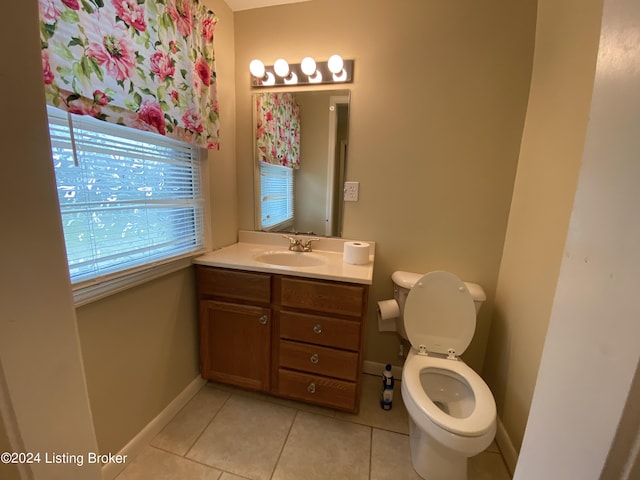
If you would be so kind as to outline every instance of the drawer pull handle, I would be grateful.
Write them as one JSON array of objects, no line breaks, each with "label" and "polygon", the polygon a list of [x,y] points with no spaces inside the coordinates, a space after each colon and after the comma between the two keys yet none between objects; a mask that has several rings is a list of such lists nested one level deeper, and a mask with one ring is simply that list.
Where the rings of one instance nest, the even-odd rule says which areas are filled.
[{"label": "drawer pull handle", "polygon": [[316,324],[313,328],[314,333],[319,334],[323,333],[322,332],[322,328],[320,324]]},{"label": "drawer pull handle", "polygon": [[307,388],[307,391],[312,394],[315,393],[316,389],[316,387],[315,383],[310,383]]},{"label": "drawer pull handle", "polygon": [[311,363],[316,364],[319,362],[319,358],[318,354],[313,354],[310,358]]},{"label": "drawer pull handle", "polygon": [[259,319],[259,323],[263,325],[267,324],[268,320],[268,316],[266,315],[261,315]]}]

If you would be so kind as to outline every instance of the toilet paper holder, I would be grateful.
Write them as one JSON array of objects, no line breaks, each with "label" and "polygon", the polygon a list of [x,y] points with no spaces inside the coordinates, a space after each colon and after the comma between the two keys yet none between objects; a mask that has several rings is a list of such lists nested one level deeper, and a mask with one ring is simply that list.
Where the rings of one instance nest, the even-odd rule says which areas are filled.
[{"label": "toilet paper holder", "polygon": [[378,301],[377,308],[378,329],[382,332],[389,331],[397,331],[397,325],[396,321],[400,316],[400,309],[396,299]]}]

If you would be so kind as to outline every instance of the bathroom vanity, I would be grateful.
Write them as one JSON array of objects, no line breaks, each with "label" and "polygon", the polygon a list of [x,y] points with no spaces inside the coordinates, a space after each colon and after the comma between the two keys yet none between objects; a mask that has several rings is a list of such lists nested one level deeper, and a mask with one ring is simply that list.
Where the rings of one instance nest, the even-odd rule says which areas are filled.
[{"label": "bathroom vanity", "polygon": [[[343,239],[321,239],[311,256],[306,252],[288,254],[285,240],[280,235],[246,232],[239,243],[195,259],[200,313],[200,364],[202,376],[207,379],[350,412],[358,412],[361,387],[364,339],[368,294],[373,268],[373,252],[368,265],[351,265],[343,263],[342,252]],[[278,263],[267,263],[271,257]],[[285,263],[304,263],[290,266]]]}]

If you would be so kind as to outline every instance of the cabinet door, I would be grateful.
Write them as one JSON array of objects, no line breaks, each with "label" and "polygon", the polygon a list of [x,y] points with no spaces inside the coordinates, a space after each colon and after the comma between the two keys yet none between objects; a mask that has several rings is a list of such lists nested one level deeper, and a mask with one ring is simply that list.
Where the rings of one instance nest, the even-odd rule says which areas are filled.
[{"label": "cabinet door", "polygon": [[269,391],[271,312],[269,308],[206,300],[200,301],[200,343],[201,373],[204,378],[255,390]]}]

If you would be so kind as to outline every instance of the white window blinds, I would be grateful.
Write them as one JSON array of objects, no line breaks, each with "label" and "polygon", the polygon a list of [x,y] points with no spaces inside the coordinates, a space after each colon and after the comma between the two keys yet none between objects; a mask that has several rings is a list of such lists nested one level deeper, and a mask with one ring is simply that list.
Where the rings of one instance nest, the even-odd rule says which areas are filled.
[{"label": "white window blinds", "polygon": [[293,169],[291,168],[259,161],[261,192],[261,228],[265,230],[291,223],[294,217],[294,182]]},{"label": "white window blinds", "polygon": [[74,284],[142,266],[156,263],[203,249],[204,243],[203,206],[200,171],[199,148],[178,141],[97,120],[87,116],[72,115],[48,106],[50,137],[71,280]]}]

